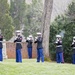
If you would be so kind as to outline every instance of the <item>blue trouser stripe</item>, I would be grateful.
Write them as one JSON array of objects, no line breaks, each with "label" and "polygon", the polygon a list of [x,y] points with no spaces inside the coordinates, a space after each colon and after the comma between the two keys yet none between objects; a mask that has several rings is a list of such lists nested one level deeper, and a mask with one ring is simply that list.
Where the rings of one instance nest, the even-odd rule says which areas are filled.
[{"label": "blue trouser stripe", "polygon": [[21,49],[17,49],[16,52],[16,62],[22,62],[22,60]]},{"label": "blue trouser stripe", "polygon": [[63,63],[64,61],[63,57],[63,53],[61,52],[57,52],[56,55],[56,59],[57,63]]},{"label": "blue trouser stripe", "polygon": [[75,54],[73,54],[72,57],[72,63],[75,64]]},{"label": "blue trouser stripe", "polygon": [[40,58],[43,63],[44,61],[43,49],[41,48],[42,49],[37,49],[37,62],[40,62]]},{"label": "blue trouser stripe", "polygon": [[28,48],[28,57],[31,58],[32,58],[32,48]]},{"label": "blue trouser stripe", "polygon": [[0,50],[0,61],[3,61],[2,49],[1,47]]}]

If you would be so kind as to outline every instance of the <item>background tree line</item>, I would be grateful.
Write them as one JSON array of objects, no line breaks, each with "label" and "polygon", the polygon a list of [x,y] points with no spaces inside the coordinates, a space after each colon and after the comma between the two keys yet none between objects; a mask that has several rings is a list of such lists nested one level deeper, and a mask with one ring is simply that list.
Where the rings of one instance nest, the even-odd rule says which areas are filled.
[{"label": "background tree line", "polygon": [[28,4],[24,1],[26,0],[11,0],[10,11],[10,13],[13,19],[15,30],[19,29],[17,30],[19,30],[23,28],[23,32],[25,33],[23,33],[25,36],[26,37],[30,34],[31,34],[35,35],[37,31],[40,31],[41,29],[41,20],[43,9],[43,5],[42,0],[32,0],[32,3],[30,4]]}]

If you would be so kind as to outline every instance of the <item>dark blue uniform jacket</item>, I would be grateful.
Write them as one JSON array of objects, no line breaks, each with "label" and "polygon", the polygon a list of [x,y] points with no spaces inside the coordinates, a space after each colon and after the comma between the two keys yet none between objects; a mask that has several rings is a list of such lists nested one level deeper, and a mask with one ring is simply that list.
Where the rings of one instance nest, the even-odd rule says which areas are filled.
[{"label": "dark blue uniform jacket", "polygon": [[42,43],[43,42],[42,37],[38,37],[38,39],[33,43],[37,43],[37,48],[40,49],[38,48],[43,48]]},{"label": "dark blue uniform jacket", "polygon": [[3,40],[3,36],[0,36],[0,48],[3,48],[2,42]]},{"label": "dark blue uniform jacket", "polygon": [[27,47],[30,48],[32,48],[32,45],[33,41],[31,40],[26,40],[27,44],[28,43]]},{"label": "dark blue uniform jacket", "polygon": [[74,44],[71,45],[71,47],[74,47],[73,50],[73,54],[75,54],[75,45],[75,41]]},{"label": "dark blue uniform jacket", "polygon": [[22,49],[22,44],[21,46],[22,38],[23,37],[18,37],[15,41],[14,39],[14,43],[16,43],[16,49]]},{"label": "dark blue uniform jacket", "polygon": [[63,52],[62,43],[62,41],[58,41],[56,44],[55,42],[56,46],[56,52]]}]

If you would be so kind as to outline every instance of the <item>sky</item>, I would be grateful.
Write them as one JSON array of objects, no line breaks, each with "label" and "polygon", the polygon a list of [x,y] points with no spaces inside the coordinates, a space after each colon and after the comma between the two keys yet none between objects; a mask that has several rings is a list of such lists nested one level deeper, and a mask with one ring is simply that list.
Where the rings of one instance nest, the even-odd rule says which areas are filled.
[{"label": "sky", "polygon": [[72,0],[54,0],[53,7],[52,16],[51,21],[53,21],[57,15],[64,14],[67,9],[68,5],[70,4]]}]

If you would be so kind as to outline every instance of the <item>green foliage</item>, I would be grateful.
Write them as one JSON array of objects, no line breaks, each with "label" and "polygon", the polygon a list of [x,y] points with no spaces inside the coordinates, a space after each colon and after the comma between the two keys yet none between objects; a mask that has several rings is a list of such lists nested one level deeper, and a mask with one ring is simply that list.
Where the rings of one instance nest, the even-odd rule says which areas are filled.
[{"label": "green foliage", "polygon": [[5,13],[9,13],[9,6],[7,2],[7,0],[0,0],[0,13],[2,17]]},{"label": "green foliage", "polygon": [[[64,57],[66,62],[72,62],[72,48],[71,47],[72,40],[74,35],[75,36],[75,2],[73,2],[68,6],[68,11],[64,14],[64,16],[63,15],[59,16],[55,19],[55,21],[52,23],[52,25],[51,25],[52,27],[51,27],[51,32],[50,32],[51,33],[50,36],[52,36],[50,37],[50,42],[52,42],[50,43],[50,51],[51,51],[51,54],[53,59],[55,58],[55,55],[54,54],[55,54],[55,51],[54,50],[56,49],[54,48],[53,44],[54,45],[52,40],[55,40],[55,38],[54,38],[56,34],[60,33],[61,31],[65,31],[64,36],[62,40],[63,40],[63,50],[64,50]],[[55,27],[56,29],[53,30],[52,28],[54,28]],[[57,26],[57,28],[55,26]],[[58,31],[56,32],[56,30]],[[56,25],[54,26],[54,25]],[[55,31],[55,32],[54,32]],[[53,36],[53,37],[52,37]],[[52,43],[52,44],[51,44]]]},{"label": "green foliage", "polygon": [[7,2],[7,0],[0,0],[0,28],[2,32],[2,34],[3,34],[5,39],[8,40],[12,37],[14,27],[12,26],[13,22],[11,16],[9,14],[9,6]]},{"label": "green foliage", "polygon": [[30,34],[31,34],[35,35],[37,31],[41,31],[41,21],[42,13],[43,9],[42,11],[43,5],[41,0],[32,0],[32,4],[26,4],[25,8],[26,6],[25,13],[25,24],[24,35],[27,36]]},{"label": "green foliage", "polygon": [[12,38],[13,34],[14,27],[12,26],[13,22],[11,17],[7,14],[5,14],[3,18],[3,23],[2,32],[4,36],[5,39],[8,40],[11,38]]},{"label": "green foliage", "polygon": [[14,24],[15,30],[20,29],[21,29],[21,25],[24,23],[24,19],[25,9],[25,0],[13,0],[15,1],[11,0],[10,13],[11,17],[12,16]]}]

